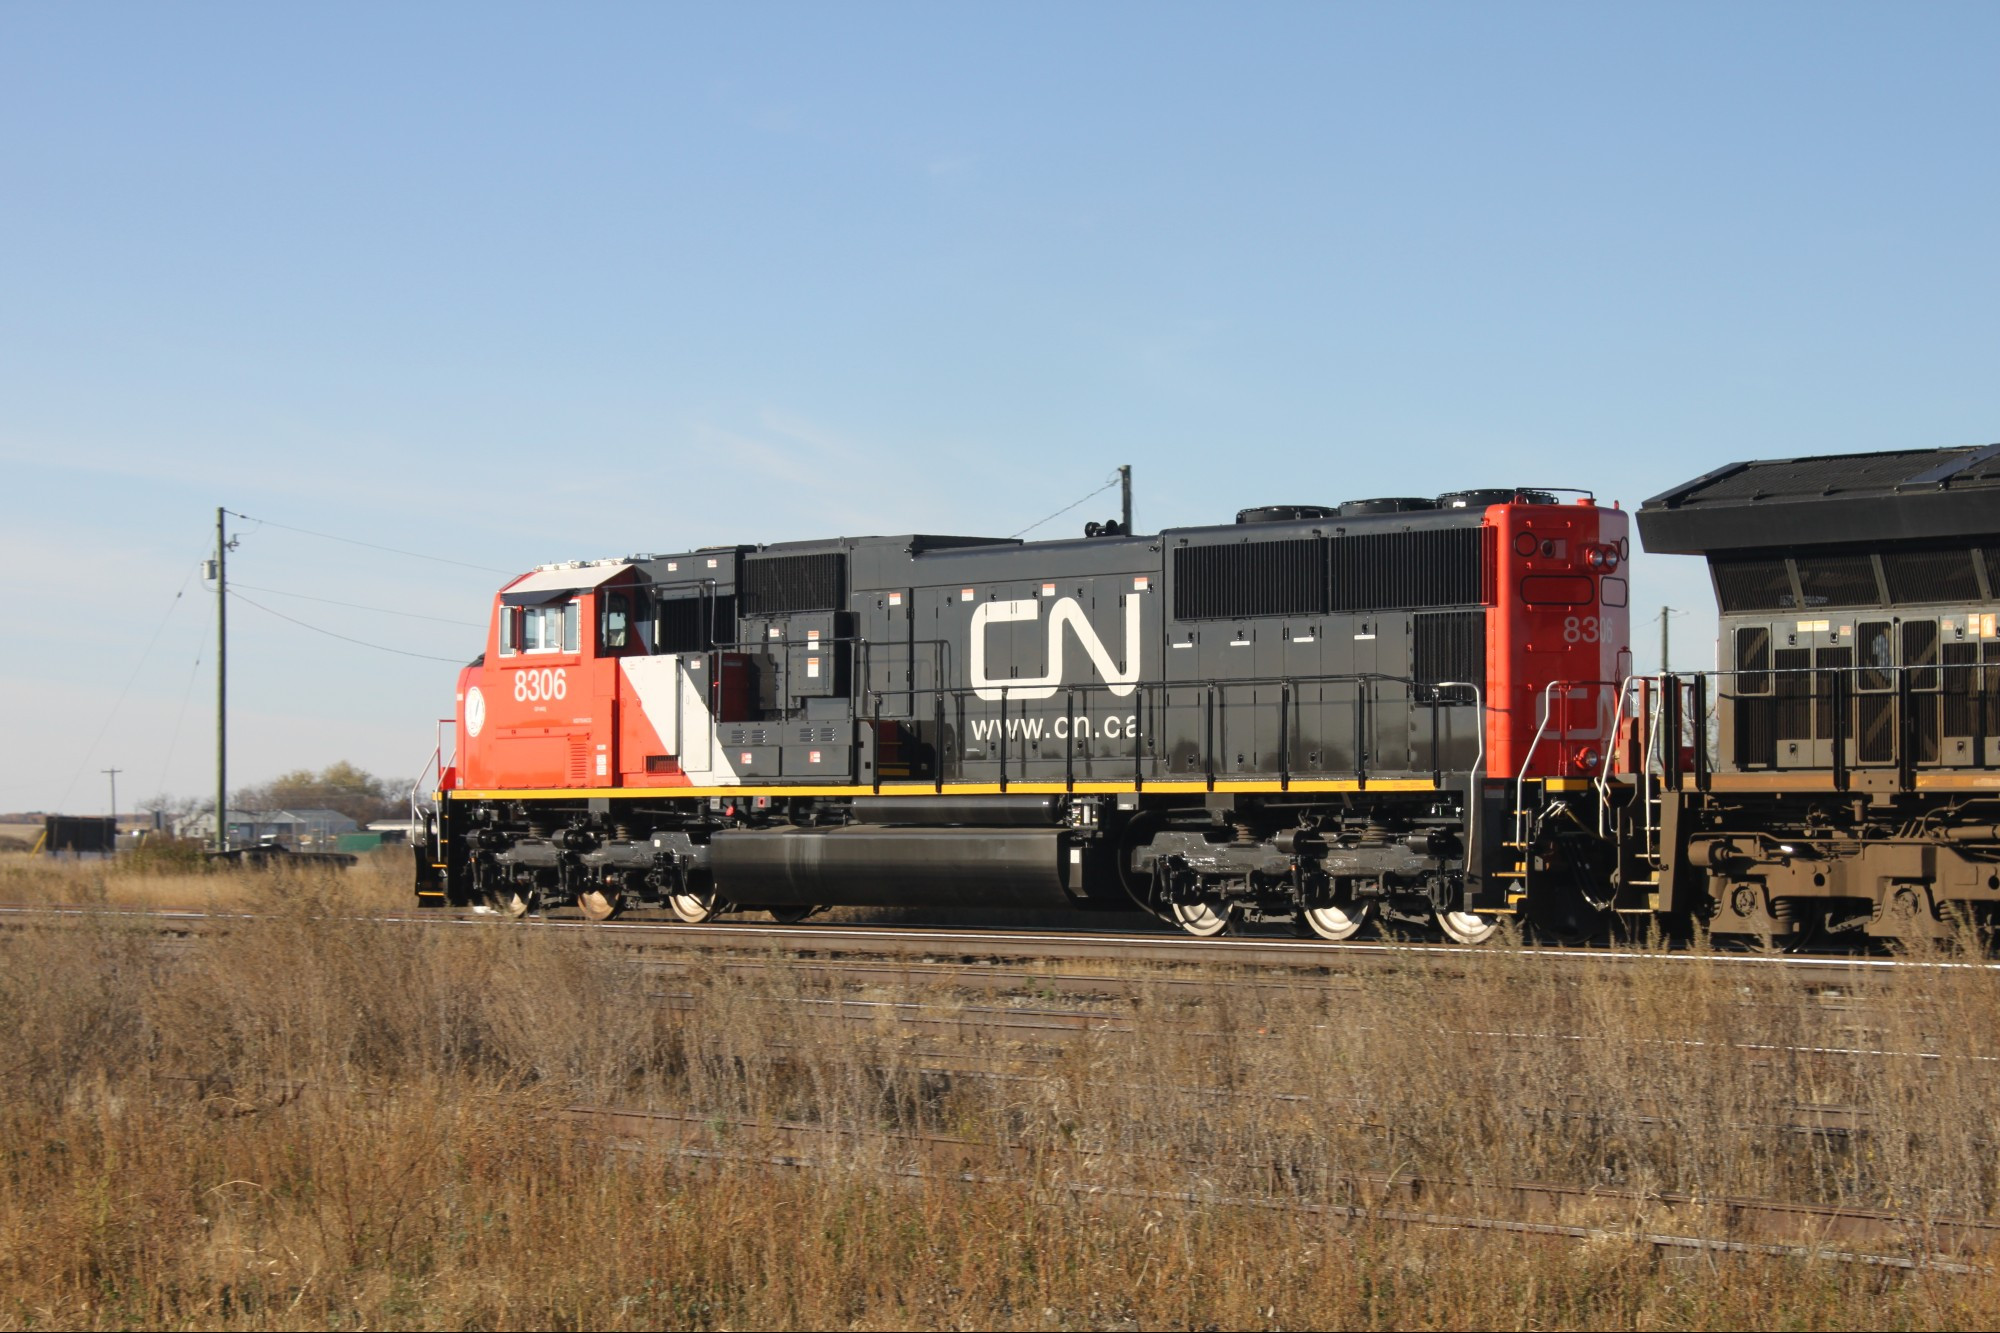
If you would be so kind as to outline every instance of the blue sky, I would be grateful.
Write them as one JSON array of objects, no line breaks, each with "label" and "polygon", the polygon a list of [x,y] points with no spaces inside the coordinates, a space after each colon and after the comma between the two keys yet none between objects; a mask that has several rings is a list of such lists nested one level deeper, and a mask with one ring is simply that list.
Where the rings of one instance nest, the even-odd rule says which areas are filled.
[{"label": "blue sky", "polygon": [[[12,5],[0,6],[0,458],[9,484],[0,565],[19,645],[0,668],[0,808],[102,809],[103,767],[122,766],[121,797],[209,787],[208,601],[187,574],[206,549],[216,504],[255,516],[231,569],[265,606],[386,648],[462,660],[500,575],[306,537],[297,527],[508,570],[569,557],[868,531],[1014,532],[1134,463],[1141,527],[1227,520],[1239,506],[1522,483],[1587,487],[1627,505],[1735,458],[1985,442],[1996,439],[1996,7],[1972,5],[799,5]],[[413,772],[450,700],[451,665],[349,645],[238,605],[231,614],[235,781],[345,758],[386,774]],[[1678,605],[1676,664],[1704,665],[1713,641],[1705,577],[1693,560],[1640,558],[1633,614]],[[1036,533],[1063,535],[1110,498]]]}]

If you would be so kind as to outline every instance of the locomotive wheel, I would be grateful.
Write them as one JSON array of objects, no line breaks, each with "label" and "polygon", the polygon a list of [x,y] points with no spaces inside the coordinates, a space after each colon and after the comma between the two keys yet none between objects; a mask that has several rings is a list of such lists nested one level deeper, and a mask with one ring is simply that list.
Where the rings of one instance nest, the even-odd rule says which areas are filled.
[{"label": "locomotive wheel", "polygon": [[1470,945],[1484,943],[1499,929],[1499,922],[1497,918],[1466,911],[1438,911],[1435,916],[1439,928],[1449,939],[1457,943]]},{"label": "locomotive wheel", "polygon": [[699,923],[708,921],[720,914],[723,909],[720,901],[714,893],[683,892],[670,895],[667,900],[669,906],[679,920],[688,923]]},{"label": "locomotive wheel", "polygon": [[1175,923],[1185,932],[1198,938],[1213,938],[1227,933],[1233,924],[1233,914],[1228,907],[1202,900],[1173,903],[1171,908]]},{"label": "locomotive wheel", "polygon": [[527,915],[533,906],[528,897],[517,889],[508,889],[486,895],[486,906],[497,914],[513,919],[519,919]]},{"label": "locomotive wheel", "polygon": [[1333,941],[1348,940],[1360,932],[1367,923],[1372,913],[1371,905],[1366,903],[1333,905],[1302,910],[1297,919],[1300,935]]},{"label": "locomotive wheel", "polygon": [[577,905],[586,918],[593,921],[605,921],[618,914],[623,908],[623,894],[599,889],[586,889],[577,896]]},{"label": "locomotive wheel", "polygon": [[818,906],[788,905],[789,906],[772,907],[765,909],[775,922],[790,925],[802,922],[822,909]]}]

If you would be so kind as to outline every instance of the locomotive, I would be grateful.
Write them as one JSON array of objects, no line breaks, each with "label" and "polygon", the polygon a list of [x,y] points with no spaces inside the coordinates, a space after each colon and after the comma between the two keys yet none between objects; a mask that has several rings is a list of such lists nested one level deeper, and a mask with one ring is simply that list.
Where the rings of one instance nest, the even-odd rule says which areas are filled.
[{"label": "locomotive", "polygon": [[922,535],[735,546],[538,567],[497,592],[482,656],[463,670],[416,856],[419,900],[514,913],[572,905],[594,920],[643,904],[694,922],[740,910],[797,921],[830,904],[1146,911],[1201,937],[1252,920],[1342,941],[1376,920],[1476,944],[1510,918],[1556,938],[1588,937],[1618,919],[1800,942],[1823,937],[1941,935],[2000,906],[2000,446],[1736,463],[1650,499],[1636,513],[1648,550],[1707,557],[1721,612],[1723,667],[1687,676],[1634,674],[1627,611],[1628,514],[1561,488],[1512,488],[1243,510],[1232,524],[1042,542]]},{"label": "locomotive", "polygon": [[1943,936],[1968,924],[1990,929],[2000,894],[2000,626],[2000,445],[1740,462],[1647,500],[1636,516],[1648,552],[1702,555],[1709,563],[1719,611],[1718,669],[1681,681],[1668,676],[1655,692],[1659,759],[1634,776],[1635,812],[1658,811],[1646,835],[1660,911],[1707,921],[1713,930],[1793,944],[1831,938]]},{"label": "locomotive", "polygon": [[[927,535],[847,538],[541,566],[497,592],[482,656],[459,673],[453,748],[418,846],[420,901],[490,906],[511,913],[573,904],[595,919],[635,904],[663,905],[688,922],[742,909],[796,920],[825,905],[957,905],[1150,911],[1195,935],[1217,935],[1239,920],[1286,921],[1325,939],[1349,938],[1375,915],[1479,941],[1534,897],[1531,848],[1516,833],[1518,807],[1585,803],[1613,748],[1608,692],[1630,672],[1626,604],[1627,515],[1580,494],[1515,488],[1243,510],[1233,524],[1041,542]],[[1574,898],[1569,864],[1542,898]]]}]

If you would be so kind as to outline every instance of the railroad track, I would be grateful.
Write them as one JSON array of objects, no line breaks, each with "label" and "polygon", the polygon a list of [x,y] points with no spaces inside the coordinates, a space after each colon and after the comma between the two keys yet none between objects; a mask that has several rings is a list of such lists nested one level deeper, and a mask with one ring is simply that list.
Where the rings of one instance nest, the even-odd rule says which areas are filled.
[{"label": "railroad track", "polygon": [[[2000,961],[1962,958],[1917,961],[1880,957],[1534,946],[1470,946],[1394,940],[1330,942],[1253,937],[1200,940],[1172,934],[1077,930],[1009,930],[975,926],[943,928],[837,924],[707,923],[620,920],[605,922],[538,916],[512,922],[478,914],[413,912],[359,913],[343,918],[361,924],[582,932],[600,941],[648,950],[667,949],[709,953],[782,953],[803,959],[852,957],[905,958],[931,963],[998,965],[1031,961],[1089,960],[1322,972],[1423,960],[1440,962],[1500,957],[1533,958],[1539,966],[1567,968],[1647,964],[1791,971],[1828,977],[1872,975],[1907,967],[2000,973]],[[198,934],[277,917],[262,913],[153,909],[0,905],[0,925],[33,922],[127,921],[173,933]]]},{"label": "railroad track", "polygon": [[[1080,1145],[995,1140],[940,1133],[680,1110],[573,1104],[545,1117],[610,1149],[676,1157],[694,1169],[857,1170],[903,1180],[1052,1189],[1104,1200],[1295,1213],[1349,1222],[1550,1236],[1581,1241],[1615,1239],[1671,1251],[1752,1253],[1955,1273],[1985,1273],[2000,1239],[2000,1222],[1978,1218],[1916,1215],[1868,1208],[1529,1181],[1486,1181],[1348,1169],[1306,1182],[1276,1163],[1179,1151],[1166,1158]],[[166,1075],[218,1118],[279,1114],[327,1091],[304,1081],[283,1081],[247,1090],[209,1077]],[[392,1095],[381,1089],[349,1089],[372,1100]],[[1229,1189],[1211,1184],[1219,1176],[1236,1181]],[[1224,1099],[1247,1095],[1216,1089]]]},{"label": "railroad track", "polygon": [[[1479,1182],[1388,1173],[1342,1172],[1320,1187],[1323,1197],[1112,1185],[1089,1179],[1111,1161],[1132,1155],[1067,1146],[1052,1155],[1076,1160],[1077,1170],[1059,1174],[1052,1186],[1092,1197],[1295,1212],[1357,1222],[1544,1235],[1579,1240],[1622,1239],[1663,1249],[1771,1254],[1960,1273],[1990,1272],[1985,1259],[2000,1242],[2000,1222],[1972,1218],[1924,1217],[1860,1208],[1526,1182]],[[889,1176],[978,1184],[1051,1187],[1042,1170],[1053,1153],[1047,1146],[867,1128],[577,1104],[562,1111],[563,1120],[617,1148],[674,1155],[698,1163],[792,1169],[853,1169],[863,1146],[880,1148],[871,1168]],[[1216,1163],[1189,1158],[1169,1165],[1198,1173]],[[1119,1164],[1158,1168],[1161,1162]]]},{"label": "railroad track", "polygon": [[[907,1034],[936,1033],[1064,1044],[1086,1035],[1127,1036],[1142,1031],[1213,1037],[1154,1011],[1141,1021],[1128,1006],[1141,1000],[1242,999],[1247,992],[1309,996],[1366,989],[1369,975],[1423,958],[1434,969],[1512,956],[1565,967],[1708,964],[1734,969],[1777,969],[1807,982],[1797,1001],[1833,1013],[1851,1007],[1847,982],[1911,967],[1994,974],[2000,963],[1959,960],[1914,964],[1888,959],[1833,959],[1759,955],[1515,950],[1407,944],[1152,940],[1141,955],[1104,953],[1103,946],[1131,941],[1118,935],[832,926],[595,923],[391,913],[354,916],[357,926],[551,931],[628,951],[659,982],[715,974],[749,977],[778,966],[816,980],[874,990],[931,990],[1072,999],[1127,1006],[1096,1011],[858,998],[802,1001],[801,1011],[825,1020],[900,1028]],[[185,947],[240,926],[283,919],[269,914],[95,908],[0,907],[0,930],[102,922],[158,931],[167,947]],[[1810,1044],[1659,1036],[1643,1039],[1646,1045],[1771,1058],[1969,1060],[2000,1065],[2000,1055],[1956,1055],[1853,1041]],[[1523,1026],[1463,1027],[1437,1027],[1438,1036],[1525,1045],[1601,1041],[1594,1034]],[[1069,965],[1078,960],[1151,963],[1137,976],[1025,968],[1031,961]],[[690,1005],[690,992],[654,992],[659,1003]],[[1151,960],[1164,955],[1184,967],[1167,970]],[[1274,968],[1268,961],[1274,948],[1285,963]]]},{"label": "railroad track", "polygon": [[[1071,950],[1119,938],[1083,932],[949,931],[837,926],[592,924],[392,913],[355,917],[354,924],[394,930],[502,930],[518,938],[582,939],[607,948],[612,967],[633,967],[647,1001],[692,1015],[675,1022],[689,1053],[807,1067],[843,1049],[842,1062],[884,1082],[922,1089],[916,1076],[1045,1084],[1049,1077],[1088,1078],[1099,1056],[1078,1043],[1125,1044],[1150,1035],[1189,1045],[1197,1058],[1157,1088],[1196,1120],[1269,1099],[1300,1103],[1300,1125],[1343,1131],[1369,1167],[1399,1160],[1365,1147],[1399,1111],[1337,1083],[1207,1087],[1205,1044],[1254,1043],[1266,1033],[1208,1002],[1257,994],[1307,996],[1318,1002],[1267,1009],[1290,1027],[1340,1021],[1339,993],[1366,990],[1371,975],[1431,959],[1415,974],[1425,983],[1473,973],[1471,959],[1531,958],[1506,976],[1538,979],[1554,966],[1705,963],[1787,981],[1742,989],[1782,1005],[1791,992],[1845,1020],[1853,981],[1910,966],[1891,960],[1464,949],[1425,945],[1366,945],[1155,939],[1181,967],[1089,968],[1076,952],[1033,953],[1047,941]],[[1259,1178],[1245,1161],[1158,1163],[1075,1149],[1099,1180],[1130,1170],[1115,1186],[1061,1174],[1054,1187],[1159,1204],[1294,1209],[1334,1219],[1583,1238],[1624,1237],[1671,1250],[1811,1255],[1865,1263],[1965,1271],[1984,1262],[2000,1230],[1980,1219],[1928,1219],[1884,1211],[1515,1182],[1497,1183],[1352,1172],[1311,1186]],[[1386,1038],[1439,1037],[1442,1049],[1616,1040],[1666,1050],[1712,1051],[1755,1071],[1766,1061],[1778,1075],[1715,1127],[1768,1139],[1871,1140],[1881,1109],[1841,1102],[1847,1069],[1911,1059],[1926,1069],[2000,1056],[1854,1042],[1752,1041],[1717,1032],[1595,1034],[1438,1009]],[[920,1133],[921,1118],[897,1128],[854,1128],[697,1112],[577,1106],[564,1118],[607,1143],[703,1161],[812,1169],[853,1163],[840,1146],[868,1140],[867,1163],[896,1174],[1051,1187],[1045,1175],[1024,1172],[1050,1146]],[[0,934],[103,922],[152,933],[182,950],[297,916],[133,910],[0,908]],[[1551,1133],[1682,1132],[1688,1110],[1653,1100],[1600,1107],[1552,1088],[1513,1100],[1499,1084],[1502,1116],[1548,1125]],[[701,1017],[709,1004],[764,1006],[783,1020],[747,1022],[761,1037],[749,1046]],[[741,985],[777,967],[809,977],[803,987]],[[1920,965],[1984,977],[2000,969],[1980,959]],[[1286,963],[1237,962],[1241,943],[1281,951]],[[1161,1064],[1110,1062],[1140,1075]],[[1793,1077],[1801,1070],[1834,1072],[1827,1081]],[[1086,959],[1108,965],[1128,960],[1091,952]]]}]

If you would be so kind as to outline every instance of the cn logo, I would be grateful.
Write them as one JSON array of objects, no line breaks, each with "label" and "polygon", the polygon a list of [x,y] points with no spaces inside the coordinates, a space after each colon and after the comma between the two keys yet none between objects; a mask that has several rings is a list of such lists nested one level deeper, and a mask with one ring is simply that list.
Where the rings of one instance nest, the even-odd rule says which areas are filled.
[{"label": "cn logo", "polygon": [[971,621],[970,666],[971,681],[979,698],[989,700],[1051,698],[1064,681],[1065,626],[1071,630],[1099,676],[1110,685],[1112,694],[1122,698],[1133,694],[1140,673],[1141,599],[1131,596],[1125,597],[1123,669],[1104,646],[1076,598],[1060,598],[1051,603],[1047,626],[1047,675],[1031,679],[992,680],[987,674],[986,631],[988,624],[1036,620],[1042,602],[1034,599],[986,602],[975,609]]}]

